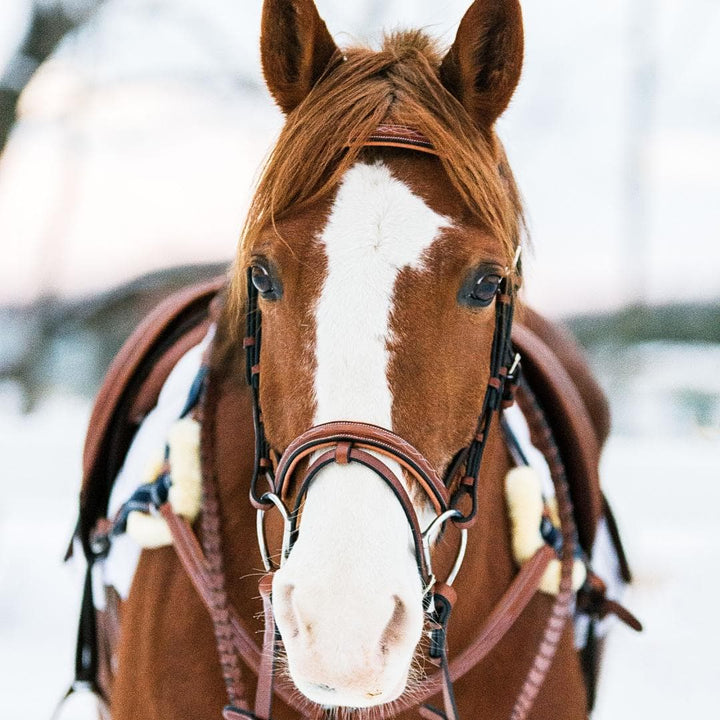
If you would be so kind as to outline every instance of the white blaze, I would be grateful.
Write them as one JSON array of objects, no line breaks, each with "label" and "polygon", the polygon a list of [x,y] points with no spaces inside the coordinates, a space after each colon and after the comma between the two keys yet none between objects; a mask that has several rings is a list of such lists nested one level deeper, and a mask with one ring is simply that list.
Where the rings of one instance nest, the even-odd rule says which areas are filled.
[{"label": "white blaze", "polygon": [[423,269],[425,254],[448,221],[431,209],[403,183],[392,176],[387,167],[380,163],[371,165],[359,164],[348,171],[339,190],[328,222],[320,238],[327,256],[328,274],[317,305],[316,318],[316,341],[317,363],[315,390],[317,402],[315,424],[337,420],[363,421],[391,429],[392,395],[387,381],[389,325],[397,276],[405,268]]}]

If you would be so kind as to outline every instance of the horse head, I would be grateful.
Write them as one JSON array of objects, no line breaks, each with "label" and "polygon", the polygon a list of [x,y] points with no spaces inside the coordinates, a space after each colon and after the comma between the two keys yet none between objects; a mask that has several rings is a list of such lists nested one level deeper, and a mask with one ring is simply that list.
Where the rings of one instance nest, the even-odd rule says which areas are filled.
[{"label": "horse head", "polygon": [[[500,284],[511,294],[520,282],[515,264],[521,216],[517,191],[493,125],[510,100],[520,76],[523,51],[521,11],[518,0],[476,0],[463,18],[454,42],[446,55],[422,32],[399,32],[386,37],[379,52],[362,48],[338,49],[311,0],[265,0],[260,51],[267,85],[286,116],[286,123],[265,168],[249,213],[230,292],[239,316],[247,307],[249,283],[262,318],[259,399],[266,442],[279,457],[299,435],[324,423],[357,422],[383,429],[415,448],[438,477],[444,477],[457,454],[473,440],[488,380]],[[273,606],[292,681],[307,698],[324,706],[369,707],[392,702],[410,687],[424,626],[424,588],[408,511],[386,479],[366,463],[336,461],[320,467],[297,505],[301,518],[291,551],[273,579]],[[396,453],[383,457],[383,468],[403,487],[421,530],[430,525],[440,509]],[[380,137],[384,126],[391,133],[402,127],[422,138],[417,149]],[[322,449],[304,459],[311,465]]]}]

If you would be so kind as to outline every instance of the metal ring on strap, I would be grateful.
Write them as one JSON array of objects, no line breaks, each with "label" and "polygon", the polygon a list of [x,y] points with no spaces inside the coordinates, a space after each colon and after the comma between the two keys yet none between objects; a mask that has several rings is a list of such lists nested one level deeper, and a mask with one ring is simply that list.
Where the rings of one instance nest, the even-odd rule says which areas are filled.
[{"label": "metal ring on strap", "polygon": [[[280,565],[283,564],[290,552],[290,544],[291,524],[289,514],[286,507],[278,496],[273,493],[265,493],[261,499],[270,502],[279,510],[284,522]],[[259,546],[264,567],[266,572],[270,572],[275,566],[271,559],[267,544],[264,528],[264,518],[266,513],[266,509],[258,509],[256,516],[256,527]]]}]

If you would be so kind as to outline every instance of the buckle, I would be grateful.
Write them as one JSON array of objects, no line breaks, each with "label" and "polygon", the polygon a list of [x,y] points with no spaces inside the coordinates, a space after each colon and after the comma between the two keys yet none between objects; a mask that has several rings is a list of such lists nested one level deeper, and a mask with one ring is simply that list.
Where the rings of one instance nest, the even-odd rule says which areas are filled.
[{"label": "buckle", "polygon": [[[430,549],[430,544],[433,538],[435,531],[440,529],[445,522],[450,519],[462,516],[461,512],[455,508],[451,508],[436,517],[421,534],[422,542],[422,548],[427,569],[429,574],[428,581],[423,591],[423,597],[426,597],[434,586],[437,580],[433,572]],[[452,586],[462,566],[466,552],[467,547],[468,529],[463,527],[460,531],[460,543],[454,564],[444,584],[448,586]]]}]

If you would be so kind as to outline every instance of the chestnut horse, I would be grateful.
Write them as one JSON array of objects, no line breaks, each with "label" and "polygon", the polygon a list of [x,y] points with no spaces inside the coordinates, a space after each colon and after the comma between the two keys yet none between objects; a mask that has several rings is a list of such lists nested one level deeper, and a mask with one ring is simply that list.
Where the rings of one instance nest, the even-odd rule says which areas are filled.
[{"label": "chestnut horse", "polygon": [[[428,676],[438,673],[426,656],[433,653],[447,677],[435,681],[432,705],[445,710],[423,708],[424,716],[492,720],[526,717],[577,720],[588,716],[586,685],[574,643],[566,571],[573,548],[564,551],[562,599],[533,591],[477,663],[458,673],[448,666],[445,649],[462,654],[499,603],[511,606],[507,592],[518,576],[503,482],[513,464],[498,422],[490,423],[489,398],[512,373],[507,357],[512,309],[521,281],[519,258],[522,218],[518,193],[494,125],[510,101],[522,70],[523,34],[519,0],[476,0],[463,18],[453,45],[444,55],[422,31],[387,35],[380,51],[358,48],[339,50],[311,0],[264,0],[261,43],[262,63],[268,87],[287,119],[256,191],[228,288],[218,311],[209,361],[211,380],[201,413],[203,472],[215,477],[211,511],[206,487],[201,534],[218,533],[214,549],[221,548],[222,582],[201,598],[196,589],[209,582],[191,541],[174,525],[175,546],[143,551],[125,592],[107,594],[99,644],[112,720],[218,719],[231,696],[226,718],[267,718],[231,694],[240,676],[252,696],[264,663],[276,678],[272,716],[278,720],[342,712],[355,716],[417,718]],[[227,634],[229,607],[250,638],[266,636],[264,655],[254,646],[248,668]],[[267,567],[278,566],[258,598],[263,559],[254,538],[257,510],[267,513]],[[449,576],[466,529],[466,557],[453,586],[457,596],[450,623],[439,615],[443,602],[453,603]],[[294,503],[302,518],[293,517],[282,556],[281,509]],[[288,482],[256,490],[272,470]],[[302,463],[287,458],[306,442]],[[476,468],[471,471],[468,447],[476,451]],[[242,366],[248,354],[249,386]]]}]

